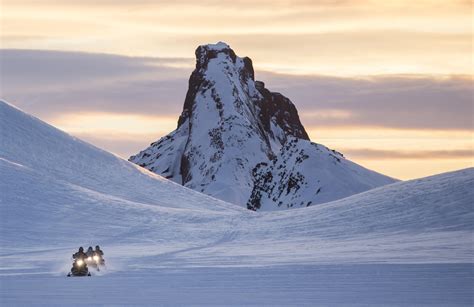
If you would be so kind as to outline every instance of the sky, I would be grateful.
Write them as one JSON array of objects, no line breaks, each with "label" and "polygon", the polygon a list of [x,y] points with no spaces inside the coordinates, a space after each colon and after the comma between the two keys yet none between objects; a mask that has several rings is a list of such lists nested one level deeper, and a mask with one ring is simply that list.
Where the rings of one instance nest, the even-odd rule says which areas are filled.
[{"label": "sky", "polygon": [[0,97],[57,127],[126,158],[175,129],[187,88],[187,81],[194,65],[194,51],[198,45],[225,41],[241,56],[251,56],[256,72],[256,78],[265,82],[268,88],[282,93],[293,101],[312,140],[344,153],[349,159],[375,170],[400,179],[410,179],[474,165],[473,71],[472,52],[473,17],[471,1],[393,1],[344,0],[300,1],[265,0],[203,1],[91,0],[76,1],[62,0],[1,0],[0,55]]}]

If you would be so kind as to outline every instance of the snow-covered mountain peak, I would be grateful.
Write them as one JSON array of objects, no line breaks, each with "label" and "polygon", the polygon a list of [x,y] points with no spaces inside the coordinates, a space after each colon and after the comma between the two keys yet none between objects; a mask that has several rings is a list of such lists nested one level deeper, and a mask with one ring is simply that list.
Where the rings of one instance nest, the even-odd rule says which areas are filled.
[{"label": "snow-covered mountain peak", "polygon": [[[272,207],[254,205],[250,198],[252,193],[259,189],[255,185],[261,182],[261,175],[255,177],[254,168],[258,165],[271,166],[281,154],[292,152],[281,148],[295,145],[297,143],[288,141],[294,139],[309,142],[309,138],[301,122],[295,105],[285,96],[267,89],[264,82],[256,81],[251,59],[247,57],[239,57],[226,43],[219,43],[199,46],[196,50],[196,66],[190,77],[188,90],[176,130],[129,159],[137,164],[185,186],[224,200],[254,209]],[[351,191],[362,191],[394,181],[360,167],[360,174],[374,177],[369,186],[360,183],[358,176],[344,178],[334,178],[336,193],[330,193],[331,189],[325,189],[325,201],[351,195]],[[303,195],[311,195],[298,190],[298,196],[287,198],[293,201],[298,197],[298,204],[321,203],[322,199],[320,194],[317,201],[302,199]],[[339,191],[338,183],[347,181],[357,186]],[[285,170],[289,176],[300,172],[295,168]],[[314,182],[308,182],[307,188],[317,190]],[[320,156],[319,152],[308,151],[305,155]],[[312,174],[317,173],[317,169],[304,170]],[[333,181],[331,175],[319,179]],[[296,204],[285,204],[285,208],[292,208]],[[287,184],[285,181],[277,184]]]},{"label": "snow-covered mountain peak", "polygon": [[220,41],[214,44],[201,45],[200,47],[205,47],[212,50],[217,50],[230,49],[230,47],[227,43]]},{"label": "snow-covered mountain peak", "polygon": [[203,45],[199,46],[195,51],[197,63],[197,67],[204,67],[212,59],[216,58],[220,58],[220,60],[228,60],[228,62],[236,63],[237,57],[235,53],[230,47],[230,46],[222,42],[215,44],[211,44]]},{"label": "snow-covered mountain peak", "polygon": [[[251,60],[248,58],[240,58],[235,53],[227,44],[220,42],[216,44],[201,45],[196,50],[196,66],[189,80],[189,85],[182,113],[178,122],[178,129],[188,119],[192,112],[195,105],[198,92],[209,92],[217,108],[224,111],[223,103],[234,105],[235,106],[226,106],[225,110],[230,111],[241,106],[238,102],[238,100],[249,98],[244,96],[250,96],[257,99],[261,98],[258,92],[255,88],[254,77],[254,72]],[[238,90],[243,88],[243,92]]]}]

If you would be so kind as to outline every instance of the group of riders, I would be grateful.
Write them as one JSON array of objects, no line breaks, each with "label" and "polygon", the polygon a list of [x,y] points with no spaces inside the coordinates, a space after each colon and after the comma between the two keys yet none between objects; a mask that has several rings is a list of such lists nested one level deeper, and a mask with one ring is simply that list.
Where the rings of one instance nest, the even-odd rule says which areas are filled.
[{"label": "group of riders", "polygon": [[105,264],[104,256],[104,252],[101,250],[99,245],[97,245],[94,250],[91,245],[85,253],[84,248],[81,246],[78,251],[72,255],[73,261],[74,259],[73,265],[71,269],[71,273],[67,276],[83,276],[87,275],[90,276],[90,273],[88,269],[88,265],[95,267],[99,272],[99,266]]}]

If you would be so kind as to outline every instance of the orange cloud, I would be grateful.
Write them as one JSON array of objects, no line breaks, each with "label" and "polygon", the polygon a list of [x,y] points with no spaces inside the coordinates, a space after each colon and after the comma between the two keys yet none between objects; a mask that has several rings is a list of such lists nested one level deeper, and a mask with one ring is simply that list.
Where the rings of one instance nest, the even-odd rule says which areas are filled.
[{"label": "orange cloud", "polygon": [[366,160],[371,159],[376,160],[399,159],[412,159],[410,160],[427,159],[435,160],[442,159],[457,159],[459,158],[464,159],[466,158],[474,160],[474,153],[473,149],[442,150],[428,150],[408,151],[386,150],[382,150],[371,148],[347,149],[341,148],[341,151],[350,156],[356,158],[361,158]]},{"label": "orange cloud", "polygon": [[149,116],[133,114],[95,113],[80,113],[76,114],[66,113],[52,119],[51,122],[53,125],[74,135],[87,134],[100,136],[109,139],[127,139],[148,136],[151,134],[157,137],[168,133],[176,128],[176,118],[168,117]]},{"label": "orange cloud", "polygon": [[361,158],[354,160],[358,163],[366,167],[399,179],[404,180],[414,179],[433,175],[446,172],[470,167],[474,167],[473,160],[468,158],[462,159],[457,158],[455,159],[432,159],[426,158],[409,160],[411,159],[392,159],[382,160],[364,159]]},{"label": "orange cloud", "polygon": [[429,151],[439,151],[472,150],[474,147],[474,132],[470,130],[459,130],[399,129],[379,127],[370,128],[366,127],[351,126],[349,127],[307,127],[307,131],[311,139],[318,143],[324,144],[343,153],[346,152],[342,149],[354,151],[366,149],[385,151],[404,151],[408,152]]},{"label": "orange cloud", "polygon": [[87,1],[74,2],[66,0],[44,1],[4,0],[2,13],[2,44],[5,48],[76,50],[140,56],[171,57],[190,57],[198,44],[224,40],[231,44],[239,54],[251,56],[257,68],[297,74],[323,74],[345,76],[392,73],[472,74],[471,49],[472,26],[471,5],[468,1],[305,1],[236,0],[230,1],[125,1]]}]

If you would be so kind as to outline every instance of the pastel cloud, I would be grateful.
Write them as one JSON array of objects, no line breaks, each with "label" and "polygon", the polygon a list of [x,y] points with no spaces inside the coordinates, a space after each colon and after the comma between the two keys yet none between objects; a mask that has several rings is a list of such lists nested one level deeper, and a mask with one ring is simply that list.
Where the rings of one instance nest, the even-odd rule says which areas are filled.
[{"label": "pastel cloud", "polygon": [[[44,118],[52,118],[59,114],[71,112],[108,112],[177,117],[181,110],[187,88],[187,81],[194,63],[192,59],[180,59],[138,58],[112,55],[71,52],[16,50],[0,50],[0,63],[2,67],[2,97]],[[309,127],[347,127],[354,126],[398,128],[473,130],[473,108],[472,101],[473,83],[470,78],[461,76],[432,77],[423,75],[416,76],[410,75],[382,76],[366,78],[340,78],[321,76],[298,76],[256,71],[257,78],[265,81],[269,89],[282,92],[296,104],[304,124]]]},{"label": "pastel cloud", "polygon": [[0,64],[2,68],[2,76],[0,92],[3,98],[45,119],[51,119],[64,113],[81,112],[104,112],[167,115],[175,115],[180,111],[187,84],[187,75],[191,69],[175,68],[177,62],[190,66],[194,65],[192,59],[174,59],[136,58],[121,56],[72,52],[39,51],[31,50],[5,50],[0,50]]},{"label": "pastel cloud", "polygon": [[438,129],[469,130],[474,129],[472,96],[474,89],[474,84],[469,76],[455,76],[435,77],[423,75],[403,75],[381,76],[366,78],[338,78],[311,76],[291,76],[272,74],[261,74],[271,88],[284,93],[298,104],[303,122],[307,125],[315,127],[347,126],[386,127],[404,129],[416,128],[421,129]]},{"label": "pastel cloud", "polygon": [[424,159],[459,159],[472,158],[474,154],[473,149],[445,150],[429,150],[407,151],[397,151],[381,150],[366,148],[359,149],[340,149],[344,152],[354,158],[375,159],[379,160],[384,159],[409,159],[413,160]]},{"label": "pastel cloud", "polygon": [[275,71],[283,71],[300,74],[324,74],[348,76],[386,73],[467,74],[472,71],[471,51],[472,21],[470,1],[447,1],[433,0],[411,1],[406,0],[390,1],[360,0],[338,1],[235,0],[231,1],[142,1],[88,1],[48,0],[44,1],[22,0],[3,0],[2,45],[8,48],[75,50],[142,56],[169,57],[188,57],[199,43],[223,40],[231,44],[239,53],[248,55],[255,59],[258,68]]},{"label": "pastel cloud", "polygon": [[[296,104],[303,122],[313,140],[339,150],[355,161],[402,179],[430,174],[429,161],[440,171],[472,165],[473,131],[472,80],[465,76],[394,75],[361,78],[290,75],[256,70],[257,78],[265,81],[269,89],[282,92]],[[193,68],[194,60],[190,58],[165,58],[131,57],[91,53],[2,49],[0,53],[0,64],[2,71],[0,86],[0,97],[41,118],[67,131],[92,143],[126,157],[142,149],[174,128],[184,100],[189,75]],[[405,166],[416,160],[423,166],[417,171]]]}]

